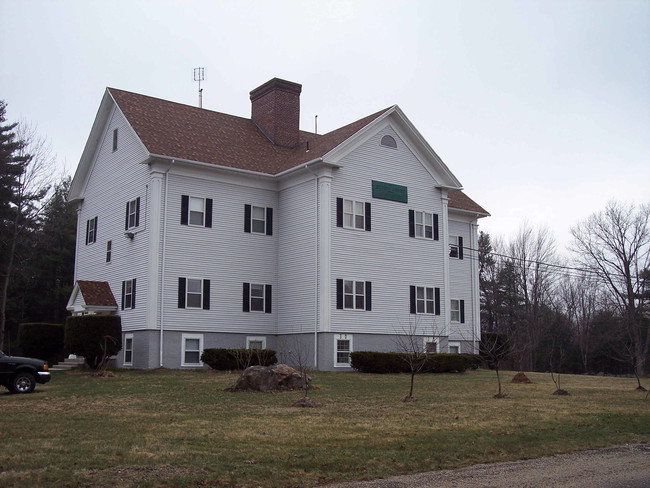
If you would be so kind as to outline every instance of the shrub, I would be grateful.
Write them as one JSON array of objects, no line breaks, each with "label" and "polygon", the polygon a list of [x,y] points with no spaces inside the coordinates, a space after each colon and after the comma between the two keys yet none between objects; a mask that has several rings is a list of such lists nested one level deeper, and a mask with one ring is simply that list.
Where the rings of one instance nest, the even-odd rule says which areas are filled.
[{"label": "shrub", "polygon": [[101,367],[107,357],[117,354],[121,349],[121,317],[117,315],[87,315],[67,317],[65,327],[65,348],[67,352],[76,354],[84,357],[88,365],[93,369]]},{"label": "shrub", "polygon": [[19,325],[17,339],[17,344],[23,355],[30,357],[38,358],[52,363],[61,359],[64,355],[64,328],[63,324],[40,323],[23,323]]},{"label": "shrub", "polygon": [[408,372],[408,364],[404,360],[399,353],[389,352],[361,351],[355,351],[350,354],[351,358],[351,367],[360,372],[365,373],[386,374]]},{"label": "shrub", "polygon": [[276,351],[269,349],[235,349],[213,348],[204,349],[201,357],[201,361],[216,370],[223,371],[243,369],[248,366],[253,366],[258,365],[265,366],[269,366],[277,363]]},{"label": "shrub", "polygon": [[[359,372],[366,373],[385,374],[410,372],[407,362],[403,358],[403,354],[392,352],[356,351],[351,353],[351,367]],[[478,355],[468,354],[428,354],[422,372],[432,373],[463,372],[470,368],[475,369],[481,364],[481,359]]]}]

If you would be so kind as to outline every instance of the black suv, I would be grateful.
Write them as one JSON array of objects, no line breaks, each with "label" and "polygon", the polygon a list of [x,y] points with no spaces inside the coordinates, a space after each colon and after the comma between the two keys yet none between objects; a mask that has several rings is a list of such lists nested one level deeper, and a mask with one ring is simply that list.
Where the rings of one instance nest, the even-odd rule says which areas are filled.
[{"label": "black suv", "polygon": [[33,391],[37,382],[43,384],[47,383],[50,379],[51,375],[48,371],[47,363],[41,360],[21,357],[9,356],[0,351],[0,384],[6,387],[13,393],[29,393]]}]

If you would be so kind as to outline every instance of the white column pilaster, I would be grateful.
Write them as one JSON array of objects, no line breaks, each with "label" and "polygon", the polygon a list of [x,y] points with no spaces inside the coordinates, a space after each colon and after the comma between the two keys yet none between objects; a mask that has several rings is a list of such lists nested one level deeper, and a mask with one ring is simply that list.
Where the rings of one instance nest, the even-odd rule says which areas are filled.
[{"label": "white column pilaster", "polygon": [[332,224],[332,189],[331,191],[332,177],[329,175],[322,175],[318,177],[318,197],[319,199],[318,210],[318,293],[319,297],[318,304],[319,309],[318,314],[318,326],[319,332],[326,332],[330,330],[332,299],[331,291],[332,287],[331,268],[331,246]]},{"label": "white column pilaster", "polygon": [[160,290],[160,265],[161,230],[162,192],[163,172],[152,171],[151,175],[148,208],[149,215],[147,216],[148,236],[149,243],[148,247],[147,290],[147,299],[146,306],[147,312],[146,325],[149,330],[158,328],[158,320],[160,316],[159,304],[158,302]]},{"label": "white column pilaster", "polygon": [[478,246],[478,224],[474,222],[470,224],[470,249],[467,253],[471,258],[471,275],[473,322],[474,331],[473,336],[474,343],[473,345],[475,354],[478,354],[478,346],[481,336],[480,300],[480,284]]},{"label": "white column pilaster", "polygon": [[441,298],[441,305],[444,312],[442,315],[444,322],[444,334],[449,337],[450,331],[450,294],[449,251],[449,235],[448,204],[448,190],[442,190],[442,213],[441,218],[442,224],[439,229],[440,239],[442,243],[443,249],[442,255],[443,259],[443,275],[444,279],[443,294]]}]

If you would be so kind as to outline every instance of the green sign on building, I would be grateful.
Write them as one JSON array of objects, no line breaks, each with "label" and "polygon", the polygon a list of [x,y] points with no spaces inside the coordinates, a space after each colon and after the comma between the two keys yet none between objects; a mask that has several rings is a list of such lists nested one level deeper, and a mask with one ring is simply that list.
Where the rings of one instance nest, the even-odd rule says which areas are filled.
[{"label": "green sign on building", "polygon": [[383,182],[372,180],[372,194],[373,198],[376,198],[394,201],[404,203],[408,203],[407,187],[399,185]]}]

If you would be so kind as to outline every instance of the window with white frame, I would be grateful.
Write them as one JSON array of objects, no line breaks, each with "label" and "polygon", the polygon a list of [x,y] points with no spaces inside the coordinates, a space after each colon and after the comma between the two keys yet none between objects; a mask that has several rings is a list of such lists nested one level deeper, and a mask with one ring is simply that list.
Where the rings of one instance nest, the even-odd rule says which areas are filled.
[{"label": "window with white frame", "polygon": [[416,314],[435,314],[435,302],[434,287],[426,287],[416,286]]},{"label": "window with white frame", "polygon": [[199,279],[187,278],[186,301],[186,308],[202,308],[203,288],[203,280]]},{"label": "window with white frame", "polygon": [[449,236],[449,257],[458,259],[460,256],[460,241],[462,241],[462,239],[457,236]]},{"label": "window with white frame", "polygon": [[460,323],[461,321],[461,300],[456,299],[452,299],[450,303],[451,321],[452,322]]},{"label": "window with white frame", "polygon": [[205,198],[191,197],[189,199],[189,225],[204,226],[205,206]]},{"label": "window with white frame", "polygon": [[343,199],[343,227],[356,229],[365,230],[365,202],[346,199]]},{"label": "window with white frame", "polygon": [[265,235],[273,235],[273,209],[270,207],[263,207],[246,204],[244,207],[244,232]]},{"label": "window with white frame", "polygon": [[255,336],[251,337],[246,337],[246,349],[266,349],[266,336]]},{"label": "window with white frame", "polygon": [[335,361],[334,367],[350,367],[350,353],[353,352],[352,335],[350,334],[335,334],[334,339],[334,350],[335,354],[334,363]]},{"label": "window with white frame", "polygon": [[425,353],[430,354],[437,353],[438,351],[438,341],[433,337],[425,337],[424,340],[424,349]]},{"label": "window with white frame", "polygon": [[133,362],[133,334],[125,334],[124,351],[124,355],[123,362],[124,366],[132,366]]},{"label": "window with white frame", "polygon": [[97,236],[97,222],[98,218],[96,217],[87,220],[86,233],[86,245],[96,242]]},{"label": "window with white frame", "polygon": [[106,262],[109,263],[111,262],[112,258],[112,242],[110,239],[108,242],[107,240],[106,253]]},{"label": "window with white frame", "polygon": [[428,212],[420,211],[415,211],[415,236],[420,238],[433,239],[433,214]]},{"label": "window with white frame", "polygon": [[343,280],[343,293],[344,309],[350,309],[365,310],[365,281]]},{"label": "window with white frame", "polygon": [[139,226],[140,201],[139,197],[126,203],[126,207],[125,226],[125,230],[129,230]]},{"label": "window with white frame", "polygon": [[194,366],[192,367],[203,366],[200,359],[203,349],[203,334],[182,334],[182,357],[181,366]]},{"label": "window with white frame", "polygon": [[115,128],[113,131],[112,150],[113,152],[117,151],[118,147],[118,128]]},{"label": "window with white frame", "polygon": [[460,349],[460,342],[449,342],[448,345],[448,349],[450,354],[460,354],[461,350]]},{"label": "window with white frame", "polygon": [[266,234],[266,208],[262,207],[252,206],[251,217],[251,229],[252,233]]},{"label": "window with white frame", "polygon": [[135,309],[136,285],[136,279],[131,279],[122,282],[122,302],[121,309],[124,310],[131,309]]},{"label": "window with white frame", "polygon": [[181,195],[181,225],[186,225],[211,228],[212,226],[212,207],[213,201],[209,198],[198,197],[186,195]]},{"label": "window with white frame", "polygon": [[209,310],[210,308],[210,280],[206,279],[179,277],[178,284],[178,308],[198,309]]},{"label": "window with white frame", "polygon": [[255,311],[264,312],[265,288],[264,284],[257,284],[251,283],[250,290],[250,310]]},{"label": "window with white frame", "polygon": [[255,312],[272,313],[272,285],[268,284],[244,283],[243,286],[243,312]]}]

